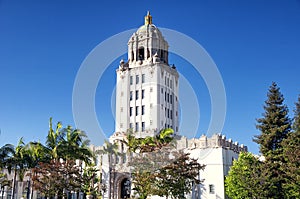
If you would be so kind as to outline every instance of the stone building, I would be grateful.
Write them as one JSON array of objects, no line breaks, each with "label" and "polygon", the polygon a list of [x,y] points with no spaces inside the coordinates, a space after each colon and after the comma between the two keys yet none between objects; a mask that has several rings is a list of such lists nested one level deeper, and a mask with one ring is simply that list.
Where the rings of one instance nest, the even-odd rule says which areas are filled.
[{"label": "stone building", "polygon": [[[199,172],[199,179],[204,179],[204,183],[200,186],[195,186],[187,198],[225,198],[224,183],[224,177],[228,172],[233,160],[238,158],[239,151],[247,151],[247,147],[234,142],[230,139],[227,140],[225,136],[216,134],[211,137],[207,137],[204,135],[199,138],[189,139],[180,135],[178,131],[178,100],[179,76],[175,66],[169,65],[168,54],[168,44],[160,31],[152,22],[152,17],[149,12],[145,17],[145,23],[129,38],[128,45],[128,61],[121,60],[119,67],[116,71],[117,77],[116,88],[116,114],[115,133],[108,139],[112,143],[117,143],[121,153],[126,153],[127,147],[120,141],[125,139],[127,130],[131,129],[136,137],[143,137],[156,135],[161,129],[168,128],[174,129],[177,141],[176,149],[189,152],[191,157],[198,159],[199,163],[206,165],[205,170]],[[108,188],[103,198],[111,198],[118,199],[132,197],[132,189],[130,166],[128,166],[128,157],[124,156],[116,157],[111,157],[112,162],[108,163],[108,155],[102,156],[102,171],[103,181]],[[153,195],[151,198],[160,198]]]}]

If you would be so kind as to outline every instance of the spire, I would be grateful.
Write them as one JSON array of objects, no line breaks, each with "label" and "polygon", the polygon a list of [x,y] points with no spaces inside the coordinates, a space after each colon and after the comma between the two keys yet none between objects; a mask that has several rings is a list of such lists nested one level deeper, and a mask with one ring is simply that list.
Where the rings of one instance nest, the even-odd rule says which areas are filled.
[{"label": "spire", "polygon": [[146,16],[145,17],[145,25],[153,24],[152,23],[152,16],[150,15],[150,11],[148,11]]}]

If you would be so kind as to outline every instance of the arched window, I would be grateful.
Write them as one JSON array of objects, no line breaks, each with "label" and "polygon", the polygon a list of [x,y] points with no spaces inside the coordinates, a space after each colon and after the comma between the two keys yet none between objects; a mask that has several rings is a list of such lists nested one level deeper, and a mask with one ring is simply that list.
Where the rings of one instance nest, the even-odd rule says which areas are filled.
[{"label": "arched window", "polygon": [[138,59],[140,60],[144,60],[144,47],[140,47],[138,51]]}]

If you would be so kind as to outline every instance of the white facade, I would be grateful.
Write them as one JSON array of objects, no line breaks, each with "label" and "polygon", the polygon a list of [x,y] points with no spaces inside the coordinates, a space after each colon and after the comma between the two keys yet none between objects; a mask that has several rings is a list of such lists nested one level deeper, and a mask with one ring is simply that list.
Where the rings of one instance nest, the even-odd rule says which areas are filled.
[{"label": "white facade", "polygon": [[[152,18],[149,13],[145,18],[145,24],[138,29],[130,38],[128,44],[128,62],[121,60],[119,68],[117,70],[116,113],[115,133],[110,137],[110,141],[118,143],[120,152],[126,152],[126,146],[119,140],[124,140],[126,136],[125,134],[128,129],[132,129],[136,136],[141,137],[152,136],[159,132],[161,129],[170,127],[175,130],[177,142],[177,150],[183,150],[190,153],[191,158],[198,159],[199,163],[206,165],[204,171],[200,171],[199,179],[205,180],[200,186],[195,186],[191,192],[186,198],[204,198],[208,199],[212,198],[225,199],[224,179],[228,172],[233,160],[238,158],[240,151],[247,151],[247,147],[232,142],[232,140],[226,140],[226,136],[214,135],[210,138],[203,136],[197,139],[188,139],[178,135],[178,96],[179,76],[175,67],[168,66],[168,45],[161,33],[152,23]],[[103,172],[108,174],[110,181],[106,179],[107,186],[111,186],[110,193],[106,193],[104,198],[112,198],[121,199],[122,183],[125,180],[130,180],[130,169],[128,165],[128,157],[116,157],[111,164],[115,172],[109,171],[109,163],[103,160]],[[150,198],[160,198],[155,195]]]},{"label": "white facade", "polygon": [[125,63],[122,59],[119,67],[116,72],[117,73],[116,100],[116,115],[115,132],[126,132],[129,128],[136,132],[136,136],[144,137],[154,135],[164,128],[171,128],[178,132],[178,74],[175,67],[168,65],[168,44],[157,27],[152,24],[152,18],[149,12],[145,19],[145,24],[136,31],[128,41],[128,61]]}]

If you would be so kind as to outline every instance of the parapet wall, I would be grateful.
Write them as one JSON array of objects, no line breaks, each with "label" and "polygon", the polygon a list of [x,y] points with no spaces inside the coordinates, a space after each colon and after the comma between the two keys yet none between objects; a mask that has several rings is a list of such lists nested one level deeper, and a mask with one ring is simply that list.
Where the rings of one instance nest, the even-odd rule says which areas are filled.
[{"label": "parapet wall", "polygon": [[236,141],[237,142],[233,142],[232,138],[227,140],[225,135],[218,134],[214,134],[213,136],[209,138],[205,135],[203,135],[199,138],[188,139],[187,141],[188,143],[188,147],[191,148],[214,148],[221,147],[227,149],[232,150],[238,153],[242,151],[248,151],[247,146],[243,145],[244,144],[238,145],[240,144]]}]

